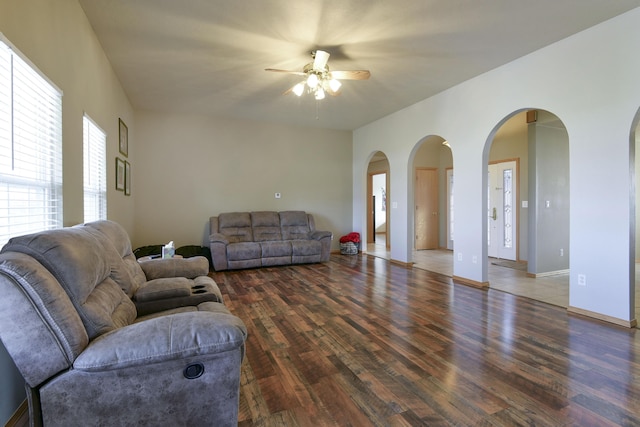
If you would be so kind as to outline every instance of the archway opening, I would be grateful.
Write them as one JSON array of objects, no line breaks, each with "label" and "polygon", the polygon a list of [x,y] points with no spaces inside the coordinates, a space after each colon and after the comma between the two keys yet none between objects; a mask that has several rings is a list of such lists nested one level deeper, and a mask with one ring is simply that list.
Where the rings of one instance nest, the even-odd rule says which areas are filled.
[{"label": "archway opening", "polygon": [[410,221],[412,228],[411,236],[414,266],[443,274],[452,275],[452,254],[455,231],[455,218],[453,176],[453,154],[449,142],[440,136],[432,135],[424,138],[417,143],[413,151],[412,158],[410,164],[412,189],[412,207],[408,211],[412,217]]},{"label": "archway opening", "polygon": [[485,238],[487,249],[488,274],[490,287],[566,307],[569,305],[569,260],[570,248],[569,189],[569,142],[567,130],[561,120],[552,113],[544,110],[523,110],[510,115],[498,126],[490,139],[486,161],[487,170],[486,209],[487,232]]},{"label": "archway opening", "polygon": [[367,238],[367,252],[374,255],[389,258],[390,245],[391,239],[389,221],[390,223],[390,212],[387,202],[389,195],[390,169],[389,161],[383,152],[378,151],[374,153],[369,162],[367,169],[367,230],[366,234]]}]

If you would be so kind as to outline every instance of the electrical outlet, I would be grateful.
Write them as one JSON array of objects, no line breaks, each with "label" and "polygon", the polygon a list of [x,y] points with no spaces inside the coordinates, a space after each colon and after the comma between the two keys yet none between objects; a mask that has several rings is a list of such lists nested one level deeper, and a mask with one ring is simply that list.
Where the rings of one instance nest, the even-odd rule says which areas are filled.
[{"label": "electrical outlet", "polygon": [[278,199],[282,198],[281,197],[281,193],[280,192],[276,192],[275,194],[275,198]]},{"label": "electrical outlet", "polygon": [[462,261],[463,258],[462,253],[458,253],[457,255],[458,261]]},{"label": "electrical outlet", "polygon": [[586,275],[584,274],[578,274],[578,285],[581,286],[586,286]]}]

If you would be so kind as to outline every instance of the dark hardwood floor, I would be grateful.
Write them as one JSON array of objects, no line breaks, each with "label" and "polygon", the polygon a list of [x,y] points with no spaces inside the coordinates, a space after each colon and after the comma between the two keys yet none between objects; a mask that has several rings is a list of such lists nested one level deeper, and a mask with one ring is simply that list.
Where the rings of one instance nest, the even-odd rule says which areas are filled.
[{"label": "dark hardwood floor", "polygon": [[477,289],[453,283],[448,277],[416,269],[407,269],[382,259],[363,255],[347,256],[335,254],[330,263],[215,273],[210,273],[221,288],[229,309],[245,321],[249,331],[242,373],[239,426],[566,426],[640,426],[640,343],[636,329],[627,329],[566,313],[565,309],[498,291]]}]

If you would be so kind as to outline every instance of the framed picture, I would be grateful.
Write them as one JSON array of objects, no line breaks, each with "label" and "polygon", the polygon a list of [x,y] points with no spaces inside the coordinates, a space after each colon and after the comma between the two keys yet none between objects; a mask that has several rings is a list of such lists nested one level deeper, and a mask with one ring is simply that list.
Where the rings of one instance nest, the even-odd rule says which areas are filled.
[{"label": "framed picture", "polygon": [[121,118],[119,120],[119,152],[128,158],[128,128]]},{"label": "framed picture", "polygon": [[124,179],[125,180],[124,185],[124,191],[125,195],[129,196],[131,193],[131,167],[129,162],[128,161],[124,161],[125,166]]},{"label": "framed picture", "polygon": [[121,159],[117,157],[116,158],[116,190],[120,191],[124,191],[125,187],[125,162]]}]

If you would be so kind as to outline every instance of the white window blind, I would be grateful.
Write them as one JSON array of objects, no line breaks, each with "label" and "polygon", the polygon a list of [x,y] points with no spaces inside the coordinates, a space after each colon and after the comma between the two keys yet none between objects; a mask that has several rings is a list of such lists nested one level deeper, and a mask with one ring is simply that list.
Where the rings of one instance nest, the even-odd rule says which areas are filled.
[{"label": "white window blind", "polygon": [[53,85],[0,35],[0,248],[13,236],[62,227],[62,93]]},{"label": "white window blind", "polygon": [[106,177],[106,133],[99,127],[85,114],[83,120],[83,134],[84,204],[84,221],[89,222],[104,219],[106,219],[106,206],[107,200]]}]

